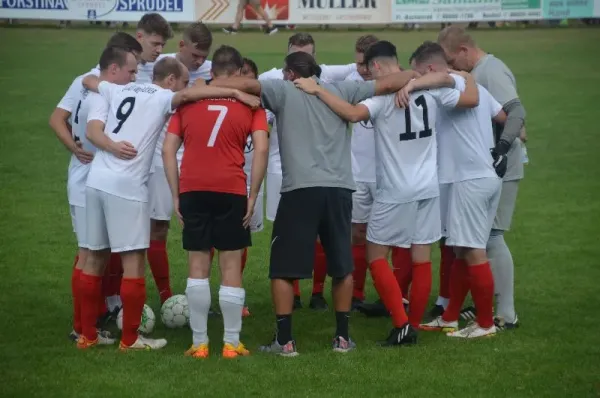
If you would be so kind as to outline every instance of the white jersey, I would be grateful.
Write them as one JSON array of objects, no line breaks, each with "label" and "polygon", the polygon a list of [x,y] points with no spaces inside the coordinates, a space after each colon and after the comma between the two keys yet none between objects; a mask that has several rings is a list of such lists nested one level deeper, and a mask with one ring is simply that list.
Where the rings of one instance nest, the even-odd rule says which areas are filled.
[{"label": "white jersey", "polygon": [[174,94],[171,90],[167,90],[153,84],[140,84],[134,83],[124,86],[120,86],[106,82],[101,82],[99,86],[99,92],[105,101],[94,102],[94,106],[109,108],[105,129],[105,134],[113,141],[126,141],[132,144],[137,151],[136,157],[130,160],[122,160],[107,152],[99,150],[93,160],[87,182],[87,186],[125,199],[143,202],[148,202],[148,195],[147,182],[158,137],[172,111],[172,101]]},{"label": "white jersey", "polygon": [[[89,141],[86,136],[86,131],[87,117],[89,106],[89,92],[83,87],[82,82],[83,78],[90,74],[98,76],[100,70],[95,69],[74,79],[69,88],[56,107],[72,113],[69,119],[72,129],[73,139],[81,143],[84,150],[94,153],[96,149]],[[75,155],[71,155],[71,157],[68,168],[67,187],[67,193],[69,204],[74,206],[85,207],[85,185],[90,164],[84,164],[79,161]]]},{"label": "white jersey", "polygon": [[[197,70],[189,70],[189,86],[192,86],[197,79],[208,80],[211,78],[212,61],[206,60]],[[162,150],[164,141],[166,136],[166,132],[168,127],[168,123],[166,123],[158,139],[153,162],[152,169],[156,167],[164,167],[162,156]],[[182,144],[177,153],[177,160],[179,165],[181,165],[184,148]],[[165,57],[176,57],[177,53],[170,53],[168,54],[163,54],[158,57],[157,61]]]},{"label": "white jersey", "polygon": [[[437,127],[439,132],[438,140],[439,144],[438,158],[439,170],[439,182],[443,184],[488,177],[498,177],[492,165],[493,160],[490,151],[494,146],[494,140],[492,120],[503,108],[484,87],[478,85],[479,93],[479,105],[471,109],[458,109],[442,112],[438,121]],[[464,78],[453,75],[457,83],[456,87],[462,92],[465,88]]]},{"label": "white jersey", "polygon": [[[351,148],[352,160],[357,163],[353,167],[353,175],[356,182],[376,183],[375,148],[375,142],[374,129],[371,120],[354,123],[352,129]],[[356,70],[344,80],[365,81]]]},{"label": "white jersey", "polygon": [[[272,126],[270,134],[269,149],[269,154],[267,172],[281,175],[282,173],[277,132],[276,121],[273,114],[267,109],[267,117],[269,122]],[[326,82],[341,81],[347,78],[352,73],[356,71],[356,63],[345,65],[320,65],[322,70],[320,79]],[[258,79],[263,80],[278,79],[283,80],[284,77],[282,69],[274,68],[259,75]]]},{"label": "white jersey", "polygon": [[433,198],[439,196],[439,187],[437,171],[437,138],[436,125],[440,107],[455,108],[461,93],[455,89],[444,88],[434,90],[414,92],[410,94],[410,106],[405,109],[398,108],[394,103],[395,94],[370,98],[361,103],[368,108],[375,131],[375,139],[377,187],[375,198],[378,202],[398,204]]}]

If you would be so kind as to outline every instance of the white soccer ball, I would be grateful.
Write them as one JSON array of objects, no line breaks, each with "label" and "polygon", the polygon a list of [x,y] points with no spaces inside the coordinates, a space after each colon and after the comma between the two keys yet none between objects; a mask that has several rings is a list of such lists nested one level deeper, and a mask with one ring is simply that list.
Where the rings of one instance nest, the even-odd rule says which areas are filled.
[{"label": "white soccer ball", "polygon": [[189,309],[186,295],[180,294],[179,295],[175,295],[166,300],[162,306],[161,311],[161,317],[163,324],[169,328],[180,328],[189,324]]},{"label": "white soccer ball", "polygon": [[[141,333],[148,334],[152,332],[154,328],[156,322],[156,318],[154,313],[152,309],[148,305],[144,304],[144,306],[140,323],[138,330]],[[118,314],[116,322],[119,330],[122,330],[123,320],[123,309],[121,309]]]}]

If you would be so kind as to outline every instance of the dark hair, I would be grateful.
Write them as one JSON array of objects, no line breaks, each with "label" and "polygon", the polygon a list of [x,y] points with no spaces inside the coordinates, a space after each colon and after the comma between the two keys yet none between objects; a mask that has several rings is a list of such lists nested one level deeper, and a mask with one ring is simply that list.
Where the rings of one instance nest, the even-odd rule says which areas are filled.
[{"label": "dark hair", "polygon": [[172,57],[164,57],[156,62],[153,69],[153,81],[162,81],[170,75],[174,75],[178,80],[183,74],[183,70],[184,66],[176,58]]},{"label": "dark hair", "polygon": [[100,57],[99,64],[100,70],[106,70],[111,64],[116,64],[120,67],[124,66],[127,61],[127,55],[131,53],[131,52],[121,48],[117,47],[106,47],[103,51]]},{"label": "dark hair", "polygon": [[243,58],[239,51],[233,47],[225,45],[221,45],[214,53],[212,57],[212,68],[211,70],[214,75],[231,75],[243,68],[244,63]]},{"label": "dark hair", "polygon": [[369,47],[365,54],[364,61],[365,64],[369,65],[374,59],[383,57],[384,58],[393,58],[397,59],[397,53],[396,48],[391,42],[387,41],[378,41],[378,42]]},{"label": "dark hair", "polygon": [[188,42],[193,44],[195,48],[199,50],[208,51],[212,45],[213,40],[211,32],[206,25],[201,22],[197,22],[188,26],[183,32],[183,37],[184,41]]},{"label": "dark hair", "polygon": [[126,51],[140,53],[142,52],[142,47],[135,37],[127,33],[123,32],[118,32],[113,34],[107,43],[105,47],[114,47],[122,49]]},{"label": "dark hair", "polygon": [[426,41],[417,48],[413,54],[411,61],[413,61],[417,64],[421,64],[429,61],[434,58],[437,58],[446,62],[446,58],[444,50],[439,44],[431,41]]},{"label": "dark hair", "polygon": [[155,34],[161,36],[165,40],[171,39],[173,36],[173,32],[170,25],[166,19],[157,13],[147,13],[140,19],[137,25],[137,30],[140,30],[147,34]]},{"label": "dark hair", "polygon": [[297,33],[293,35],[288,39],[288,49],[292,46],[296,46],[301,47],[309,45],[312,45],[314,49],[316,47],[315,42],[312,36],[308,33]]},{"label": "dark hair", "polygon": [[244,65],[248,65],[248,66],[256,77],[258,77],[258,68],[255,62],[252,60],[248,58],[244,57],[243,60]]},{"label": "dark hair", "polygon": [[316,62],[313,56],[307,53],[301,52],[296,52],[290,54],[286,56],[285,61],[285,67],[286,69],[294,72],[301,77],[305,78],[310,77],[314,75],[320,78],[321,72],[321,68]]},{"label": "dark hair", "polygon": [[379,41],[377,37],[373,35],[365,35],[358,38],[355,45],[355,50],[356,52],[364,54],[368,49],[368,48]]}]

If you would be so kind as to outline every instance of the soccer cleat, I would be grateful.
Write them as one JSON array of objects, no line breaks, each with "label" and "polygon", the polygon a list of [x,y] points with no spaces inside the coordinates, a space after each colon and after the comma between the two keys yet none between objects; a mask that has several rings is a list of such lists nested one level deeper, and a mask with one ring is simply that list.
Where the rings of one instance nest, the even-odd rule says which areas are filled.
[{"label": "soccer cleat", "polygon": [[231,34],[233,35],[237,34],[238,30],[233,28],[234,27],[226,27],[228,28],[223,28],[222,31],[227,34]]},{"label": "soccer cleat", "polygon": [[242,310],[242,317],[247,317],[251,315],[247,306],[244,306]]},{"label": "soccer cleat", "polygon": [[133,344],[129,346],[125,345],[121,340],[119,348],[121,351],[136,350],[155,350],[163,348],[167,345],[167,339],[152,339],[143,336],[139,334],[137,340]]},{"label": "soccer cleat", "polygon": [[80,335],[79,333],[78,333],[74,330],[72,330],[68,336],[69,340],[71,340],[73,342],[77,343],[79,339]]},{"label": "soccer cleat", "polygon": [[121,307],[117,307],[112,311],[110,311],[110,310],[106,312],[97,319],[96,326],[99,329],[103,329],[107,327],[111,322],[116,322],[119,313],[121,309]]},{"label": "soccer cleat", "polygon": [[86,349],[98,345],[113,345],[116,341],[115,339],[108,337],[102,334],[98,334],[96,340],[90,340],[86,338],[83,334],[80,334],[77,343],[77,349]]},{"label": "soccer cleat", "polygon": [[[112,338],[111,332],[107,330],[97,329],[97,331],[98,335],[107,338]],[[68,337],[71,341],[76,342],[77,342],[80,336],[81,335],[74,330],[72,330]]]},{"label": "soccer cleat", "polygon": [[412,345],[417,343],[417,333],[415,329],[408,323],[398,328],[393,328],[390,333],[386,340],[379,343],[380,346],[387,347],[393,346]]},{"label": "soccer cleat", "polygon": [[345,353],[346,353],[355,349],[356,349],[356,345],[353,340],[349,337],[347,341],[343,336],[336,336],[333,341],[332,347],[334,352]]},{"label": "soccer cleat", "polygon": [[388,317],[391,315],[381,300],[378,300],[372,303],[363,303],[357,306],[357,310],[363,314],[368,317]]},{"label": "soccer cleat", "polygon": [[258,347],[260,352],[261,352],[279,355],[285,357],[294,357],[300,354],[296,351],[296,344],[294,340],[290,340],[290,341],[283,345],[279,344],[276,335],[270,344]]},{"label": "soccer cleat", "polygon": [[513,330],[514,329],[518,328],[520,325],[517,315],[515,318],[514,322],[510,323],[511,322],[506,322],[503,317],[497,316],[495,317],[494,318],[494,323],[497,331]]},{"label": "soccer cleat", "polygon": [[266,27],[265,32],[265,34],[270,35],[272,35],[278,32],[278,28],[274,26],[272,27]]},{"label": "soccer cleat", "polygon": [[460,330],[455,331],[447,333],[447,337],[469,338],[490,337],[494,336],[496,333],[496,328],[494,325],[487,329],[480,327],[477,322],[472,322],[466,327]]},{"label": "soccer cleat", "polygon": [[445,311],[444,307],[442,305],[438,305],[436,304],[430,309],[429,314],[431,318],[436,318],[440,316],[442,316]]},{"label": "soccer cleat", "polygon": [[421,330],[430,331],[453,332],[458,330],[458,321],[452,321],[448,322],[443,320],[442,316],[435,317],[435,319],[428,323],[422,324],[419,327]]},{"label": "soccer cleat", "polygon": [[293,308],[294,310],[303,308],[302,301],[300,296],[294,296],[294,301]]},{"label": "soccer cleat", "polygon": [[208,316],[211,317],[221,316],[221,312],[215,309],[211,308],[209,310]]},{"label": "soccer cleat", "polygon": [[470,321],[474,321],[476,318],[476,308],[472,306],[468,306],[470,307],[463,308],[460,313],[460,317],[464,320]]},{"label": "soccer cleat", "polygon": [[250,355],[250,351],[246,349],[243,343],[239,342],[237,346],[237,347],[229,343],[225,343],[223,347],[222,354],[223,358],[229,358],[229,359],[238,357],[239,356],[246,356]]},{"label": "soccer cleat", "polygon": [[209,347],[208,343],[204,343],[197,346],[192,345],[184,354],[186,356],[190,356],[194,358],[208,358],[209,354]]},{"label": "soccer cleat", "polygon": [[326,301],[321,293],[317,293],[312,295],[309,305],[309,309],[310,308],[314,310],[320,310],[324,311],[328,310],[328,305]]},{"label": "soccer cleat", "polygon": [[358,307],[359,307],[364,304],[364,300],[359,299],[355,297],[352,298],[351,310],[354,311],[359,311]]}]

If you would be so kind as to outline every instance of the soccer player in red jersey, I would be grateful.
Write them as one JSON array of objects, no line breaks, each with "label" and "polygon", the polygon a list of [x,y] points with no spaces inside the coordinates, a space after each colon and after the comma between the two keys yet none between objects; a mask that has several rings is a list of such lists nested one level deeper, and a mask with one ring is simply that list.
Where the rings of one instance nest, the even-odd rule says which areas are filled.
[{"label": "soccer player in red jersey", "polygon": [[[262,182],[266,171],[268,150],[268,128],[266,113],[263,109],[254,110],[235,99],[205,100],[183,106],[172,116],[163,148],[163,159],[177,214],[183,223],[183,248],[189,252],[189,275],[186,291],[190,313],[190,325],[193,332],[193,344],[185,354],[197,358],[208,358],[207,320],[211,302],[211,295],[209,282],[210,268],[210,249],[214,248],[219,251],[219,264],[221,271],[221,284],[219,292],[219,302],[224,322],[224,336],[223,357],[228,358],[249,355],[248,351],[240,341],[245,291],[242,287],[241,269],[243,252],[251,243],[249,226]],[[226,79],[233,75],[240,75],[244,62],[240,53],[232,47],[222,45],[213,55],[211,74],[214,80]],[[254,150],[252,165],[250,194],[247,194],[244,151],[250,134]],[[184,149],[180,177],[177,165],[176,152],[183,143]],[[256,108],[260,102],[256,97]]]}]

